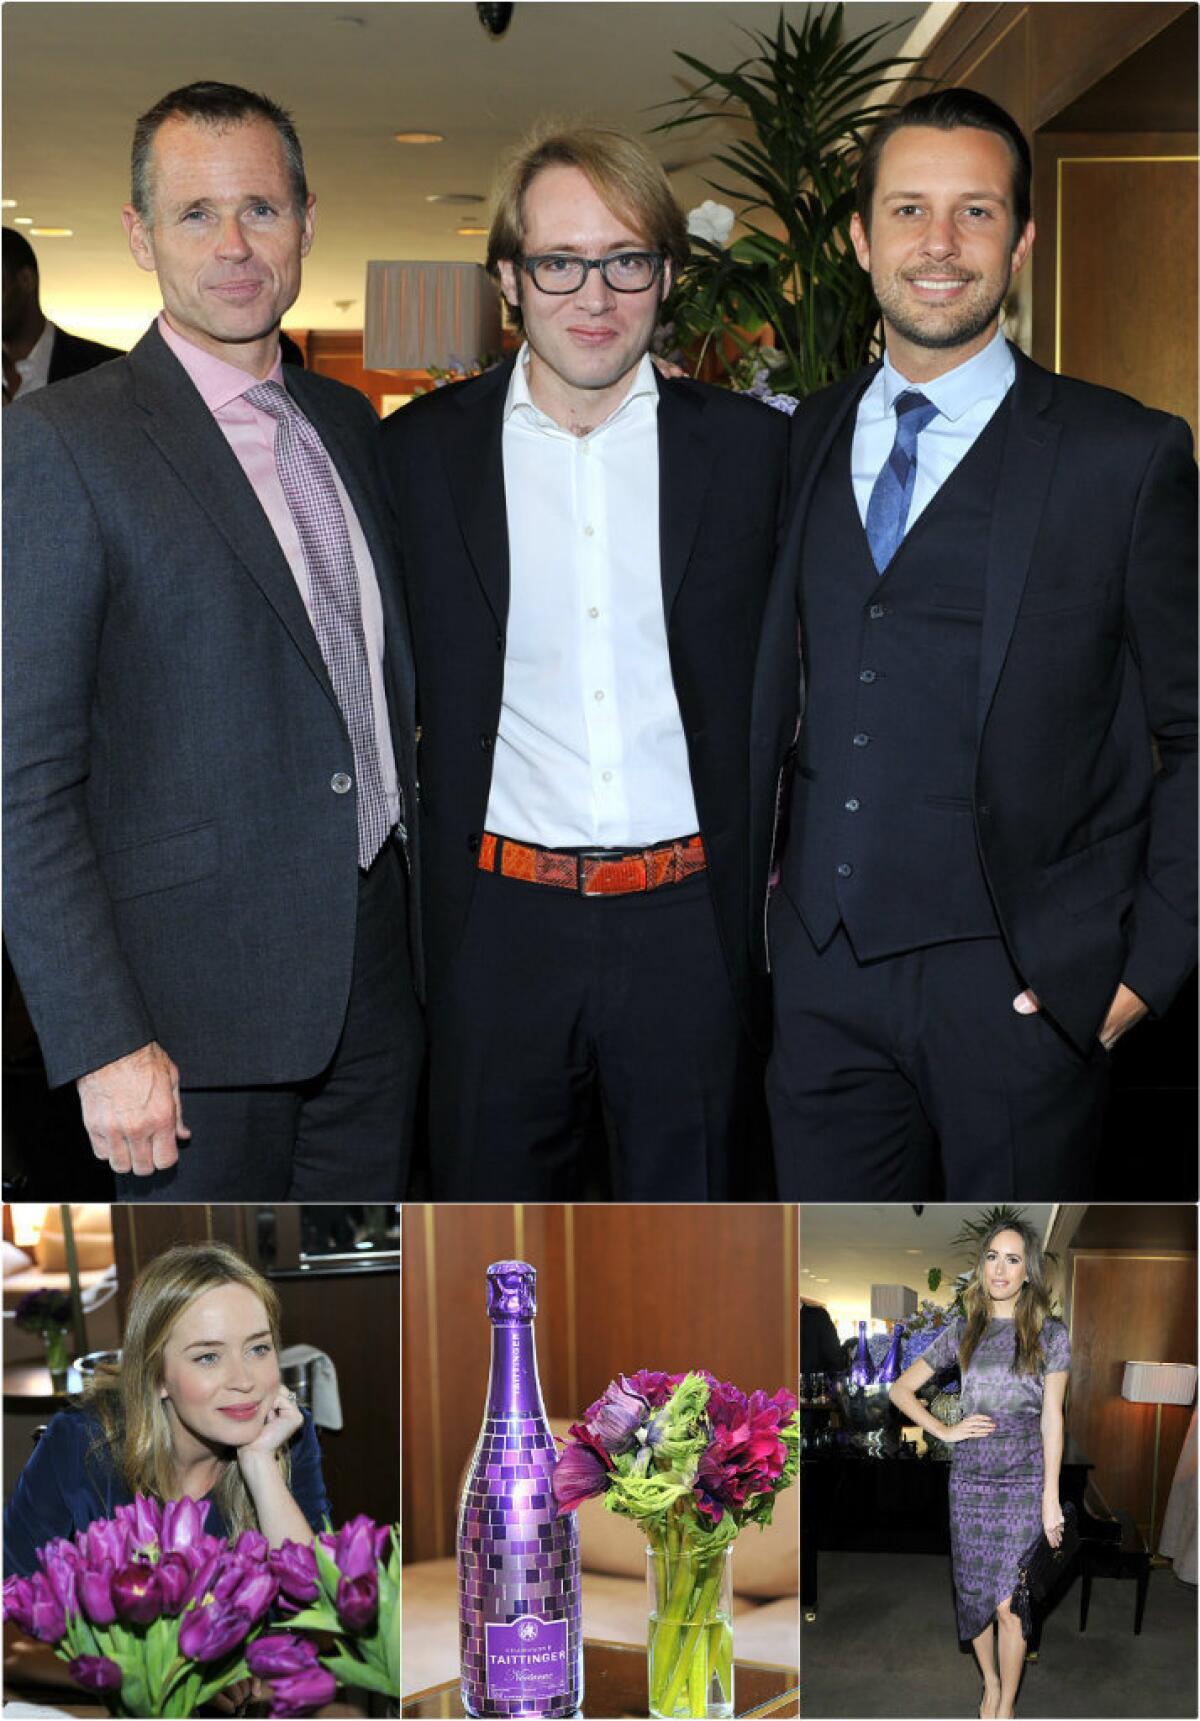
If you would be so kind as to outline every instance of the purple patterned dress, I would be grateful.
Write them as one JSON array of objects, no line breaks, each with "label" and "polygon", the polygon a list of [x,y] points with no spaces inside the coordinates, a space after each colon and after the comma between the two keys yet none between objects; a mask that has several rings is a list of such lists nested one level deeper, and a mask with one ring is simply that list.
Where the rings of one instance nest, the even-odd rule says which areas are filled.
[{"label": "purple patterned dress", "polygon": [[[1016,1586],[1018,1560],[1042,1529],[1043,1454],[1040,1423],[1044,1376],[1014,1372],[1015,1328],[1012,1320],[991,1318],[961,1385],[963,1415],[986,1414],[997,1424],[992,1435],[953,1444],[949,1485],[951,1542],[959,1636],[964,1641],[977,1637],[992,1620],[998,1603],[1007,1599]],[[1069,1371],[1070,1347],[1065,1325],[1053,1318],[1046,1320],[1041,1336],[1045,1372]],[[936,1373],[955,1361],[966,1323],[960,1318],[950,1323],[921,1357]]]}]

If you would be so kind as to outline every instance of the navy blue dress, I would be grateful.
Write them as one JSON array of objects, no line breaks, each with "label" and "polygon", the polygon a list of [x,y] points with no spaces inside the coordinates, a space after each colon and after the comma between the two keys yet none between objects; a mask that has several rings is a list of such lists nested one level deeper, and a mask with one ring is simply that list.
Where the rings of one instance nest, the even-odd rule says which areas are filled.
[{"label": "navy blue dress", "polygon": [[[116,1506],[133,1500],[122,1475],[113,1466],[104,1447],[91,1451],[99,1436],[99,1423],[89,1411],[72,1409],[55,1414],[23,1469],[4,1512],[4,1574],[30,1575],[37,1568],[36,1549],[54,1537],[70,1537],[94,1521],[111,1517]],[[303,1425],[291,1445],[291,1493],[313,1531],[321,1529],[329,1512],[317,1438],[311,1414],[305,1409]],[[205,1525],[206,1532],[226,1539],[229,1532],[216,1505],[210,1503]]]}]

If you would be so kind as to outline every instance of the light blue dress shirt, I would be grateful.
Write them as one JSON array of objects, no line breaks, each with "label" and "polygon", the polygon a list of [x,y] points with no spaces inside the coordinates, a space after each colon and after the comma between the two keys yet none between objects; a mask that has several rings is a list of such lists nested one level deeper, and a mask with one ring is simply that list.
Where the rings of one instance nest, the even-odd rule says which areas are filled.
[{"label": "light blue dress shirt", "polygon": [[914,384],[901,375],[887,357],[860,400],[852,446],[852,477],[857,508],[864,525],[871,492],[892,447],[896,433],[895,398],[906,389],[916,388],[938,408],[938,414],[921,433],[917,445],[917,477],[906,524],[906,533],[974,443],[1004,399],[1016,376],[1015,359],[999,329],[991,342],[973,357],[928,383]]}]

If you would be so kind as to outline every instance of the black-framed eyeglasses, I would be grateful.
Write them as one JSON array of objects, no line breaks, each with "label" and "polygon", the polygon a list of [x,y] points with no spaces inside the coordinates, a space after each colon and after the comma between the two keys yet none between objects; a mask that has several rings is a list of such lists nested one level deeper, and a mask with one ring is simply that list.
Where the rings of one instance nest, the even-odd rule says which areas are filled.
[{"label": "black-framed eyeglasses", "polygon": [[658,279],[663,269],[664,257],[661,253],[632,251],[617,253],[604,258],[591,259],[573,254],[550,254],[521,258],[521,265],[540,292],[563,295],[579,291],[584,285],[591,270],[598,269],[608,288],[617,293],[636,293],[645,291]]}]

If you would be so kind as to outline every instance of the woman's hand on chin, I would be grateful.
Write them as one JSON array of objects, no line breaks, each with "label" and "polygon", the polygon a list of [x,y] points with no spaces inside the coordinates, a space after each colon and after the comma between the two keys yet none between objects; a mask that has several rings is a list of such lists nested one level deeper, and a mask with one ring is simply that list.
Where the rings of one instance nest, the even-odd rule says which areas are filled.
[{"label": "woman's hand on chin", "polygon": [[254,1440],[237,1449],[237,1460],[243,1468],[265,1458],[272,1458],[277,1450],[288,1442],[303,1425],[303,1415],[293,1393],[281,1386],[276,1391],[268,1404],[262,1428]]}]

